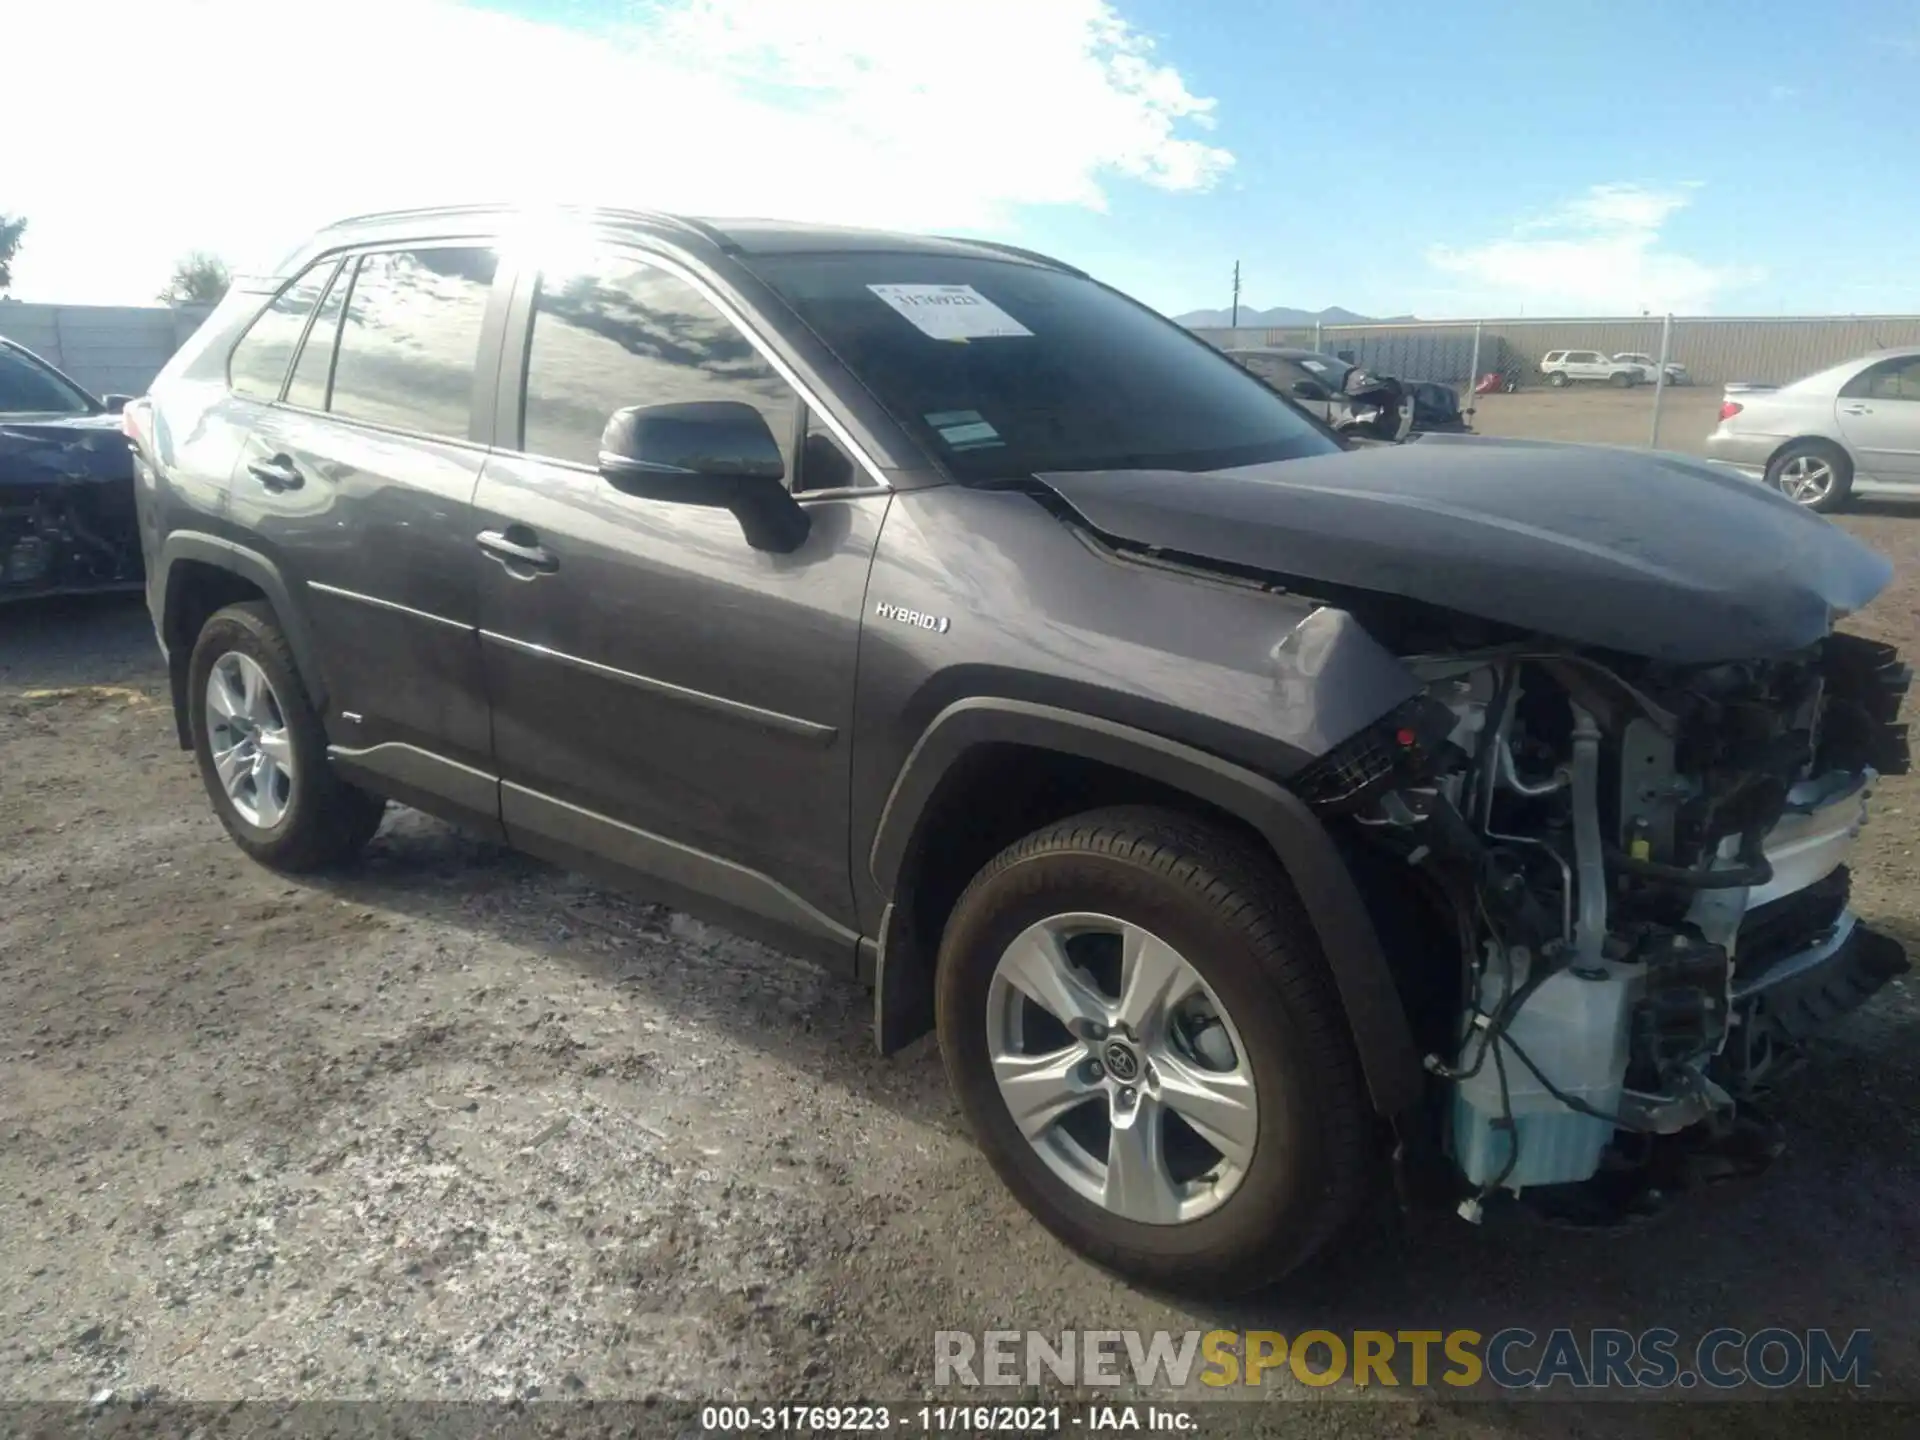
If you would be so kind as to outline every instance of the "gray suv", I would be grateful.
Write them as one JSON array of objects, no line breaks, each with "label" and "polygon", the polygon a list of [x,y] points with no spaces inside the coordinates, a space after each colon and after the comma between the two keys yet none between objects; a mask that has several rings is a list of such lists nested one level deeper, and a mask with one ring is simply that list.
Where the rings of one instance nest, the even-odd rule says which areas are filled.
[{"label": "gray suv", "polygon": [[882,1052],[935,1030],[962,1110],[999,1175],[1042,1223],[1095,1260],[1157,1285],[1224,1291],[1273,1280],[1320,1249],[1385,1175],[1476,1220],[1495,1199],[1603,1221],[1679,1188],[1683,1173],[1751,1167],[1775,1148],[1750,1100],[1813,1026],[1865,999],[1906,961],[1849,909],[1846,860],[1874,774],[1904,768],[1903,671],[1887,648],[1830,630],[1889,582],[1887,562],[1824,520],[1717,468],[1655,455],[1440,435],[1357,449],[1187,332],[1064,264],[992,243],[599,210],[533,216],[479,208],[388,214],[339,223],[230,296],[128,413],[152,616],[169,665],[179,735],[237,845],[291,872],[348,861],[393,799],[764,938],[870,986]]}]

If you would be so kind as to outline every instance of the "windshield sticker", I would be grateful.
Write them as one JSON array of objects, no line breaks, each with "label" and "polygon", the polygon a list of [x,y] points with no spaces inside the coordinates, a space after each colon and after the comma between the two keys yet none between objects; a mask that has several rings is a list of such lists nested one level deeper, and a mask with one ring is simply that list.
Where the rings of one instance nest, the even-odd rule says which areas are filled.
[{"label": "windshield sticker", "polygon": [[866,287],[930,338],[964,342],[974,339],[1017,337],[1031,337],[1033,333],[967,284],[876,284]]},{"label": "windshield sticker", "polygon": [[977,412],[973,411],[930,413],[925,418],[950,448],[957,451],[1003,446],[1005,442],[1000,438],[996,429]]}]

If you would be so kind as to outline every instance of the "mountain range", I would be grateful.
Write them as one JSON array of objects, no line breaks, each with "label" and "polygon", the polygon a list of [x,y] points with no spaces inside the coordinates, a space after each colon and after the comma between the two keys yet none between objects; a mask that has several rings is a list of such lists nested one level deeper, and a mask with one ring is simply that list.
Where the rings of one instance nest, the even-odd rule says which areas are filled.
[{"label": "mountain range", "polygon": [[[1237,323],[1243,328],[1311,327],[1315,324],[1346,325],[1384,322],[1378,317],[1369,317],[1335,306],[1315,312],[1285,306],[1262,310],[1241,306]],[[1173,317],[1179,325],[1201,328],[1224,328],[1233,323],[1232,311],[1225,308],[1197,310]],[[1416,316],[1385,317],[1387,321],[1412,321]]]}]

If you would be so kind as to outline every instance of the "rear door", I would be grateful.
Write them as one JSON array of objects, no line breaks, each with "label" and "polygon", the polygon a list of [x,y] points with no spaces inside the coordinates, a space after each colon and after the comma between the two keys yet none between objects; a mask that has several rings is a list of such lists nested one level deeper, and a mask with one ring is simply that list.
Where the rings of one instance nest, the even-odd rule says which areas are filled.
[{"label": "rear door", "polygon": [[1856,458],[1858,470],[1876,480],[1900,484],[1920,484],[1920,356],[1907,356],[1884,360],[1864,369],[1843,387],[1836,400],[1835,420]]},{"label": "rear door", "polygon": [[[856,942],[849,860],[849,757],[861,610],[874,548],[890,492],[853,461],[744,321],[677,260],[605,241],[556,255],[520,279],[505,354],[497,447],[487,459],[465,548],[479,576],[479,615],[505,826],[516,845],[585,869],[614,867],[662,896],[794,949],[851,965]],[[738,401],[757,407],[786,451],[787,476],[810,521],[807,539],[787,554],[754,549],[729,510],[646,498],[615,489],[596,469],[601,430],[617,408],[689,401]]]},{"label": "rear door", "polygon": [[497,261],[490,241],[471,239],[422,242],[347,254],[335,269],[278,398],[266,406],[249,439],[231,490],[234,516],[280,569],[307,614],[324,683],[329,734],[343,766],[369,772],[403,799],[418,791],[486,823],[498,820],[489,719],[477,632],[471,499],[485,451],[505,301],[493,293]]}]

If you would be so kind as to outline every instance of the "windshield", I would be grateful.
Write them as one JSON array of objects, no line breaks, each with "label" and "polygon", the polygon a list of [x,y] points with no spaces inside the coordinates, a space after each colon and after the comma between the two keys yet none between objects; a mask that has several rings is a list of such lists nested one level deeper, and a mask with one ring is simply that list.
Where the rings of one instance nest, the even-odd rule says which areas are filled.
[{"label": "windshield", "polygon": [[65,415],[90,415],[98,408],[89,396],[34,359],[10,347],[0,346],[0,414]]},{"label": "windshield", "polygon": [[1158,316],[1091,280],[1022,263],[937,255],[861,254],[768,257],[755,267],[895,417],[958,479],[983,482],[1054,471],[1142,468],[1201,470],[1338,452],[1339,444],[1225,356]]}]

